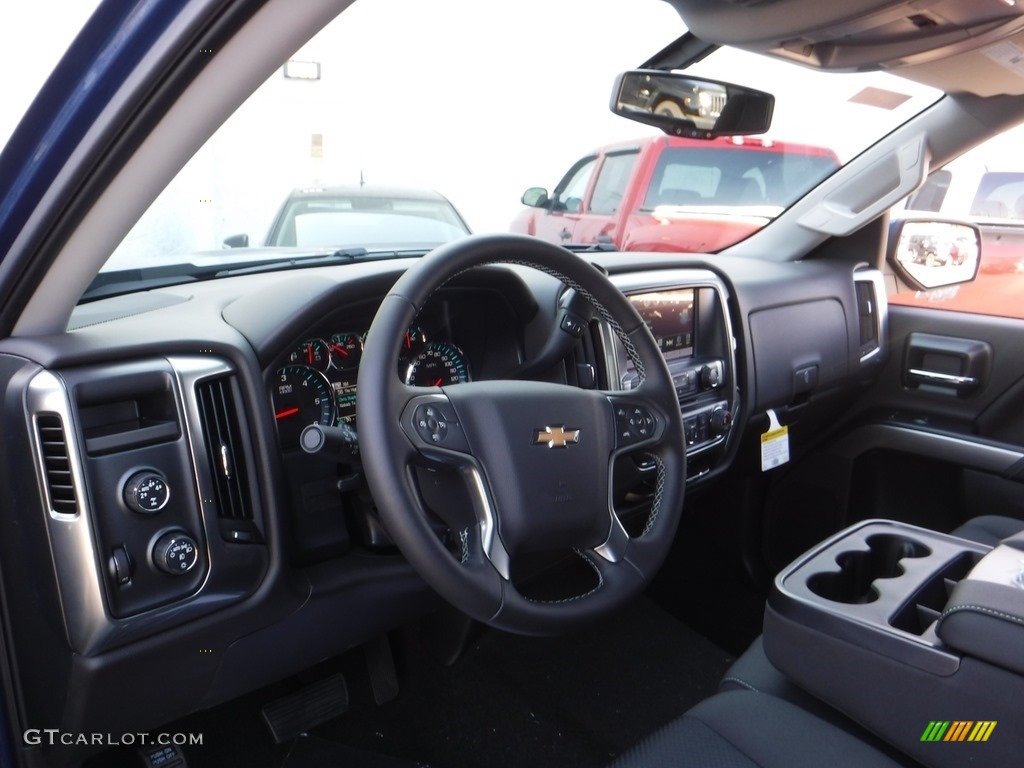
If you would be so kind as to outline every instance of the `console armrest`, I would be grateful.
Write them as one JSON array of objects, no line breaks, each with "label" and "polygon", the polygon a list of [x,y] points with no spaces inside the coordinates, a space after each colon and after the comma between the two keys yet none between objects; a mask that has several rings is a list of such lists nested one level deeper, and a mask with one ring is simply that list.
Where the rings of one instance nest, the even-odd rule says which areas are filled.
[{"label": "console armrest", "polygon": [[936,626],[937,636],[949,646],[967,655],[984,660],[1020,674],[1024,674],[1024,658],[1020,651],[1024,643],[1024,551],[1002,544],[988,554],[976,565],[967,578],[957,584]]}]

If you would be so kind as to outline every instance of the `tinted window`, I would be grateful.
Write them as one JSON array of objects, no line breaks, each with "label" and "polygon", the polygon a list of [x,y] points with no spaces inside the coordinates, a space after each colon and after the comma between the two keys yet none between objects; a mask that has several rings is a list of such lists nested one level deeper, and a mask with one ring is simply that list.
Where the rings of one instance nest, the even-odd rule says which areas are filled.
[{"label": "tinted window", "polygon": [[621,202],[638,155],[636,151],[614,154],[606,156],[596,181],[588,212],[596,214],[612,214],[616,212]]},{"label": "tinted window", "polygon": [[711,205],[722,206],[751,205],[787,206],[836,169],[838,163],[830,156],[737,147],[733,149],[721,148],[677,148],[665,150],[660,157],[643,205],[649,209],[659,205]]},{"label": "tinted window", "polygon": [[575,213],[581,210],[583,197],[585,193],[596,164],[596,157],[588,161],[573,172],[559,185],[560,191],[557,196],[564,210]]},{"label": "tinted window", "polygon": [[983,175],[969,213],[971,216],[1024,219],[1024,173],[1010,172],[990,172]]}]

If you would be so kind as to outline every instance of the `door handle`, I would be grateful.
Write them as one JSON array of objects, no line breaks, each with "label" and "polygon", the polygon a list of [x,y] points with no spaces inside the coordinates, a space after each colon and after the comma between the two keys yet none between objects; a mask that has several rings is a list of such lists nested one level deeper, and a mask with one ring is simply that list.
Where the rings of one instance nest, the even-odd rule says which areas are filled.
[{"label": "door handle", "polygon": [[977,386],[978,380],[974,377],[953,375],[934,371],[912,368],[907,372],[915,378],[923,379],[934,383],[959,387],[970,387]]},{"label": "door handle", "polygon": [[952,394],[962,397],[972,394],[984,384],[991,366],[992,352],[991,346],[983,341],[921,333],[913,333],[908,336],[904,354],[903,369],[904,385],[908,387]]}]

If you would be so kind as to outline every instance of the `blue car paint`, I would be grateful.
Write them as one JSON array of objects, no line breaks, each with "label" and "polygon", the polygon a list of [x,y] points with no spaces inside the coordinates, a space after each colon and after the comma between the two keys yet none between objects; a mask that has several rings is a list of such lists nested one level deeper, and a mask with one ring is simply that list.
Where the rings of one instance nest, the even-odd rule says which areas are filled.
[{"label": "blue car paint", "polygon": [[[22,271],[10,256],[11,248],[34,210],[74,151],[111,99],[182,9],[180,0],[146,0],[137,3],[108,1],[100,5],[63,57],[36,97],[0,154],[0,303],[6,300],[10,280]],[[20,734],[13,733],[4,697],[0,694],[0,768],[15,768],[15,745],[20,743]]]},{"label": "blue car paint", "polygon": [[4,301],[11,273],[19,273],[21,265],[10,262],[11,248],[37,205],[110,100],[181,11],[183,4],[174,0],[145,0],[135,3],[106,0],[97,9],[67,51],[36,97],[0,155],[0,302]]}]

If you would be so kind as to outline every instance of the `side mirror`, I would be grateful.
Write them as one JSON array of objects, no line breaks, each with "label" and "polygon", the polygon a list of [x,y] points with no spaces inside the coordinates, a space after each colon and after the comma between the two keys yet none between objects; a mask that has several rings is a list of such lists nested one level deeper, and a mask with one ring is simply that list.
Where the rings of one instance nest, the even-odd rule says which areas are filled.
[{"label": "side mirror", "polygon": [[539,187],[531,187],[524,192],[521,198],[521,202],[528,207],[544,207],[550,201],[548,192],[545,188]]},{"label": "side mirror", "polygon": [[770,94],[741,86],[660,70],[634,70],[619,75],[614,85],[610,107],[615,114],[643,123],[653,125],[672,135],[703,139],[727,136],[761,134],[770,128],[775,98]]},{"label": "side mirror", "polygon": [[223,241],[223,245],[228,248],[241,248],[249,246],[249,238],[247,234],[237,234],[224,239]]},{"label": "side mirror", "polygon": [[897,274],[917,290],[929,290],[972,281],[977,274],[981,256],[981,232],[975,224],[947,220],[910,218],[895,220],[890,225],[887,259]]}]

